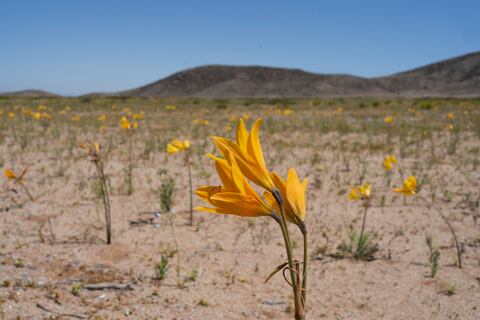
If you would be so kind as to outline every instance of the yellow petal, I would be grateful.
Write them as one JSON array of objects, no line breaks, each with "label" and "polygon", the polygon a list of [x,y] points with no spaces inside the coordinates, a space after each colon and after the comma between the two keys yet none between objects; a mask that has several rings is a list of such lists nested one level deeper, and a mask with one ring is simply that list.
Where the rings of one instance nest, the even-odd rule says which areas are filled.
[{"label": "yellow petal", "polygon": [[236,137],[237,141],[237,143],[242,151],[246,152],[247,147],[248,133],[244,121],[241,119],[238,124],[237,129]]},{"label": "yellow petal", "polygon": [[179,150],[179,149],[175,147],[171,144],[167,144],[167,152],[170,154],[174,154],[178,152]]},{"label": "yellow petal", "polygon": [[16,175],[12,170],[6,169],[4,170],[4,174],[8,179],[12,180],[16,179]]},{"label": "yellow petal", "polygon": [[305,218],[306,208],[305,189],[306,191],[307,180],[305,179],[303,183],[301,183],[296,172],[294,168],[290,168],[288,172],[286,191],[287,198],[292,208],[295,215],[300,221],[304,221]]}]

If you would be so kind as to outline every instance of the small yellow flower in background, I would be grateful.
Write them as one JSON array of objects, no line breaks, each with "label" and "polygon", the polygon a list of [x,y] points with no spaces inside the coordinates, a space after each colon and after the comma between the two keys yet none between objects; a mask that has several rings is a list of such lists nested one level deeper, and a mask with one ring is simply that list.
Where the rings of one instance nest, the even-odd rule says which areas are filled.
[{"label": "small yellow flower in background", "polygon": [[455,117],[454,113],[450,112],[447,114],[448,121],[449,119],[450,121],[455,119]]},{"label": "small yellow flower in background", "polygon": [[455,128],[453,124],[449,124],[448,123],[447,128],[449,131],[453,131]]},{"label": "small yellow flower in background", "polygon": [[79,115],[75,115],[70,118],[71,121],[76,121],[74,122],[80,121],[81,117]]},{"label": "small yellow flower in background", "polygon": [[13,118],[15,117],[15,113],[13,112],[8,112],[8,117],[12,119]]},{"label": "small yellow flower in background", "polygon": [[21,185],[23,184],[23,179],[26,173],[28,168],[25,168],[19,176],[17,176],[13,170],[9,169],[5,169],[4,172],[5,177],[9,180],[11,180]]},{"label": "small yellow flower in background", "polygon": [[49,114],[45,112],[42,112],[42,118],[49,120],[51,120],[53,118],[52,115]]},{"label": "small yellow flower in background", "polygon": [[342,107],[338,107],[336,110],[337,113],[342,113],[344,110],[344,108]]},{"label": "small yellow flower in background", "polygon": [[80,148],[84,150],[89,157],[91,161],[95,162],[100,160],[100,144],[97,142],[87,142],[85,143],[81,143],[79,146]]},{"label": "small yellow flower in background", "polygon": [[39,111],[43,111],[47,110],[47,106],[43,105],[39,105],[38,108]]},{"label": "small yellow flower in background", "polygon": [[392,124],[394,119],[393,120],[393,116],[388,116],[384,118],[384,123],[388,124]]},{"label": "small yellow flower in background", "polygon": [[274,184],[270,173],[266,168],[259,136],[259,132],[262,119],[257,119],[252,128],[251,133],[248,133],[242,118],[239,122],[237,129],[237,137],[236,142],[226,138],[216,136],[211,138],[219,150],[226,159],[230,153],[232,154],[236,161],[242,172],[250,181],[267,190],[273,192],[276,188]]},{"label": "small yellow flower in background", "polygon": [[144,111],[141,111],[141,112],[133,114],[133,116],[132,116],[134,120],[140,120],[144,118]]},{"label": "small yellow flower in background", "polygon": [[414,176],[410,176],[406,179],[405,179],[401,188],[397,188],[393,189],[394,192],[401,193],[407,196],[415,195],[417,191],[417,184],[416,177]]},{"label": "small yellow flower in background", "polygon": [[131,109],[128,107],[126,107],[122,109],[122,112],[126,113],[130,115],[131,113]]},{"label": "small yellow flower in background", "polygon": [[120,122],[120,127],[123,129],[128,131],[129,130],[137,129],[138,127],[138,122],[136,121],[131,121],[126,118],[128,117],[122,116]]},{"label": "small yellow flower in background", "polygon": [[41,119],[42,115],[40,112],[34,112],[33,115],[34,119],[39,120]]},{"label": "small yellow flower in background", "polygon": [[229,132],[232,131],[233,127],[232,129],[232,126],[229,125],[225,125],[224,128],[225,132]]},{"label": "small yellow flower in background", "polygon": [[358,200],[366,200],[370,198],[371,192],[371,185],[367,183],[368,184],[359,185],[352,188],[348,196],[349,200],[355,201]]},{"label": "small yellow flower in background", "polygon": [[398,162],[395,156],[393,155],[388,155],[384,158],[383,165],[385,170],[388,171],[392,170]]},{"label": "small yellow flower in background", "polygon": [[104,114],[100,114],[102,115],[99,115],[97,119],[99,120],[97,121],[104,122],[107,118],[108,117]]},{"label": "small yellow flower in background", "polygon": [[9,169],[5,169],[4,172],[5,178],[6,176],[9,180],[13,180],[16,179],[16,175],[13,171]]},{"label": "small yellow flower in background", "polygon": [[187,150],[190,148],[191,144],[189,140],[185,140],[181,141],[177,139],[173,139],[167,145],[167,152],[170,154],[174,154],[178,152]]},{"label": "small yellow flower in background", "polygon": [[245,121],[247,121],[250,117],[251,116],[247,113],[244,113],[242,116],[242,120]]},{"label": "small yellow flower in background", "polygon": [[176,110],[176,106],[174,105],[166,105],[165,108],[165,110]]},{"label": "small yellow flower in background", "polygon": [[209,121],[205,119],[194,119],[193,122],[193,124],[204,125],[208,125],[209,123]]},{"label": "small yellow flower in background", "polygon": [[238,116],[234,114],[234,115],[231,116],[230,119],[231,122],[237,122],[238,120]]}]

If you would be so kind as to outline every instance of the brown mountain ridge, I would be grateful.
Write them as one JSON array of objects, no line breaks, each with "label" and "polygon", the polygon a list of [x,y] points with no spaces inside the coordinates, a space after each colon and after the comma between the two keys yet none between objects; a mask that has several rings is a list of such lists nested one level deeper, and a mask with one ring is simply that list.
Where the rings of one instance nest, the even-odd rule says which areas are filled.
[{"label": "brown mountain ridge", "polygon": [[[424,97],[480,97],[480,51],[471,53],[392,75],[372,78],[366,78],[349,75],[335,74],[321,74],[308,72],[298,69],[294,69],[254,66],[207,65],[189,69],[175,73],[165,78],[138,88],[114,93],[93,93],[86,96],[122,96],[145,97],[185,97],[208,98],[282,98],[339,97],[403,97],[407,98]],[[32,96],[36,91],[30,90],[28,95],[23,92],[11,93],[2,95],[13,95]]]}]

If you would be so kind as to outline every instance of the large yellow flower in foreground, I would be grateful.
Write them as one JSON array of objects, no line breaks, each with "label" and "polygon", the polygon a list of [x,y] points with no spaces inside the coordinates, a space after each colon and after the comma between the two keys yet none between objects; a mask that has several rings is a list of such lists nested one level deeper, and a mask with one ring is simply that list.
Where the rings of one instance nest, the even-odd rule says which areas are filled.
[{"label": "large yellow flower in foreground", "polygon": [[[308,182],[306,178],[301,182],[294,168],[289,168],[287,179],[286,181],[279,175],[275,173],[272,173],[272,177],[275,185],[279,191],[281,196],[284,201],[284,205],[286,218],[289,222],[299,225],[305,220],[306,210],[306,190]],[[277,202],[270,192],[265,192],[264,195],[267,200],[279,215],[281,212]]]},{"label": "large yellow flower in foreground", "polygon": [[262,199],[255,191],[245,178],[239,168],[233,156],[229,155],[229,161],[209,155],[215,162],[216,170],[222,182],[223,186],[204,186],[197,189],[195,194],[214,207],[196,207],[195,210],[203,211],[220,214],[229,214],[247,217],[272,216],[273,212],[273,208]]},{"label": "large yellow flower in foreground", "polygon": [[189,149],[191,144],[189,140],[179,141],[181,140],[174,139],[169,143],[167,145],[167,152],[170,154],[174,154],[178,152],[187,150]]},{"label": "large yellow flower in foreground", "polygon": [[393,155],[387,155],[384,159],[383,165],[385,170],[388,171],[392,170],[398,162],[395,156]]},{"label": "large yellow flower in foreground", "polygon": [[417,183],[416,178],[415,176],[411,176],[406,179],[405,179],[401,188],[397,188],[393,189],[394,192],[401,193],[407,196],[415,195],[417,191]]},{"label": "large yellow flower in foreground", "polygon": [[364,184],[362,185],[356,186],[352,188],[350,193],[349,194],[348,198],[353,201],[358,200],[366,200],[370,198],[371,192],[371,185],[369,184]]},{"label": "large yellow flower in foreground", "polygon": [[259,131],[262,120],[258,118],[249,134],[242,119],[240,120],[237,129],[236,142],[226,138],[220,137],[214,137],[212,138],[216,146],[227,160],[230,153],[236,161],[242,173],[251,181],[261,187],[271,192],[272,192],[276,189],[269,171],[267,170],[264,159],[259,136]]}]

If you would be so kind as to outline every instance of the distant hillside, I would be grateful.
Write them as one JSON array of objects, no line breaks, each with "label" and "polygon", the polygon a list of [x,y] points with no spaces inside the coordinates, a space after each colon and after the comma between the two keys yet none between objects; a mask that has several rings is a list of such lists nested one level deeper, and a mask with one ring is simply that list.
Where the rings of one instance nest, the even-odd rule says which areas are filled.
[{"label": "distant hillside", "polygon": [[[167,97],[229,98],[274,98],[347,97],[480,97],[480,52],[475,52],[407,71],[387,76],[372,78],[363,78],[350,75],[332,74],[317,74],[296,69],[292,69],[257,66],[241,66],[207,65],[181,71],[153,83],[134,89],[113,93],[92,93],[84,96],[92,97],[101,96]],[[56,95],[44,91],[29,90],[2,94],[6,95],[30,97],[36,96],[45,97],[51,97]]]},{"label": "distant hillside", "polygon": [[480,52],[478,52],[431,64],[423,67],[389,76],[374,78],[364,78],[348,75],[315,74],[295,69],[276,68],[256,66],[229,66],[213,65],[194,68],[179,72],[158,81],[139,88],[118,93],[119,95],[149,97],[190,97],[211,98],[304,97],[364,97],[387,96],[410,97],[438,96],[445,97],[467,97],[480,96]]},{"label": "distant hillside", "polygon": [[60,96],[46,91],[38,90],[23,90],[21,91],[20,91],[0,93],[0,96],[25,97],[56,97]]}]

